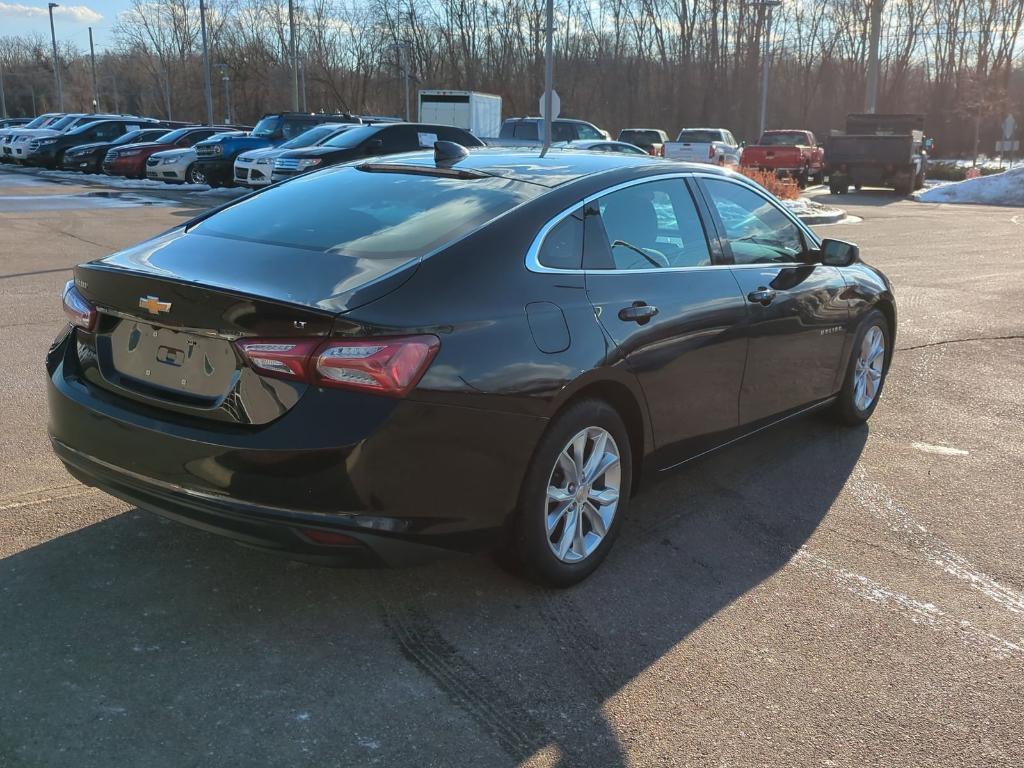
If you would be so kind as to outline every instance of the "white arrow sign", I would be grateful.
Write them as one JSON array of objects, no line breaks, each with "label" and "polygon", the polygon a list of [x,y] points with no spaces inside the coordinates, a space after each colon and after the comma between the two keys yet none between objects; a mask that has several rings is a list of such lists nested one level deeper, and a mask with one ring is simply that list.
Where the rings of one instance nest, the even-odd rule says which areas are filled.
[{"label": "white arrow sign", "polygon": [[[552,90],[552,120],[556,119],[560,114],[560,97],[556,91]],[[545,96],[542,94],[539,101],[539,115],[542,117],[546,117],[545,110]]]}]

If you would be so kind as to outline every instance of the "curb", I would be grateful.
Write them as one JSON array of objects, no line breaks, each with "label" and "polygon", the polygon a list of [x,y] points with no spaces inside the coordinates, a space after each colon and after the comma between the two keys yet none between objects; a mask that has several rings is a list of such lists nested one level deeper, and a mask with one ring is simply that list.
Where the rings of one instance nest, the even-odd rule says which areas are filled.
[{"label": "curb", "polygon": [[847,212],[844,210],[839,210],[833,214],[805,215],[799,215],[797,216],[804,224],[811,225],[833,224],[841,221],[847,217]]}]

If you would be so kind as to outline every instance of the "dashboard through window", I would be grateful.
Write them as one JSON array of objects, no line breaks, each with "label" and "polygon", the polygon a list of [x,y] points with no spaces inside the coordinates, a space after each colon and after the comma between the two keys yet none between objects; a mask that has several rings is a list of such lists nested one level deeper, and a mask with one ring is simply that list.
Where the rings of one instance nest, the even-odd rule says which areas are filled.
[{"label": "dashboard through window", "polygon": [[631,186],[600,197],[597,204],[610,252],[604,264],[596,263],[593,267],[620,270],[672,268],[711,265],[711,256],[705,233],[692,197],[683,179],[667,179]]},{"label": "dashboard through window", "polygon": [[786,263],[800,262],[805,249],[804,240],[798,227],[773,203],[766,198],[742,185],[736,183],[714,179],[703,179],[704,186],[724,228],[724,232],[736,264]]}]

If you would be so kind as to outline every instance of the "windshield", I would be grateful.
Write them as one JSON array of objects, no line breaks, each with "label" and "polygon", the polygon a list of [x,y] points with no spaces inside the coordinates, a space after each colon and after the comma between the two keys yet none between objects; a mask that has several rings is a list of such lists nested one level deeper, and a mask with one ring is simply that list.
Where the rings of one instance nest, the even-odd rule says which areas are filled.
[{"label": "windshield", "polygon": [[55,130],[61,130],[74,123],[79,119],[79,116],[73,115],[68,115],[47,126],[49,128]]},{"label": "windshield", "polygon": [[53,116],[42,115],[32,120],[28,123],[21,127],[28,129],[32,129],[41,127],[51,120],[53,120]]},{"label": "windshield", "polygon": [[348,148],[355,147],[380,130],[374,126],[361,126],[344,132],[325,142],[323,146]]},{"label": "windshield", "polygon": [[280,118],[276,116],[271,117],[265,117],[258,122],[250,134],[255,137],[266,138],[272,138],[280,126]]},{"label": "windshield", "polygon": [[120,145],[145,141],[152,138],[153,131],[137,130],[126,133],[110,143],[113,145]]},{"label": "windshield", "polygon": [[197,224],[191,231],[225,238],[292,247],[344,257],[406,261],[428,253],[455,240],[514,207],[545,192],[541,186],[492,177],[471,180],[398,172],[364,171],[354,167],[337,167],[287,182],[230,207]]},{"label": "windshield", "polygon": [[805,145],[807,140],[806,134],[799,132],[782,132],[778,133],[765,133],[760,139],[759,144],[763,146],[786,146]]},{"label": "windshield", "polygon": [[721,132],[716,130],[696,129],[685,129],[679,132],[677,142],[702,143],[709,143],[722,140]]},{"label": "windshield", "polygon": [[154,140],[158,143],[173,143],[185,136],[189,131],[191,129],[184,128],[171,131],[160,136]]},{"label": "windshield", "polygon": [[289,149],[300,148],[315,145],[331,136],[339,130],[338,126],[328,125],[322,125],[313,127],[279,146],[282,149]]}]

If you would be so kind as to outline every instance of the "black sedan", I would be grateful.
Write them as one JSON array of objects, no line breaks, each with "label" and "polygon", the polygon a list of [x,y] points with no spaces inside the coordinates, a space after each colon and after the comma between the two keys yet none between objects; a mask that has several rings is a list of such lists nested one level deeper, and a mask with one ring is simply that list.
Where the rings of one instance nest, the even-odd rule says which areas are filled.
[{"label": "black sedan", "polygon": [[108,150],[127,144],[150,142],[168,133],[169,128],[165,127],[154,128],[131,131],[112,141],[105,141],[86,144],[71,148],[64,152],[59,168],[89,173],[100,173],[102,162]]},{"label": "black sedan", "polygon": [[860,261],[857,246],[816,236],[759,186],[729,171],[609,153],[473,151],[439,143],[437,155],[420,152],[331,168],[265,189],[125,251],[78,266],[62,297],[70,323],[53,344],[47,359],[51,445],[75,477],[141,507],[242,541],[312,559],[394,563],[445,553],[501,547],[534,579],[557,586],[578,582],[601,563],[620,529],[630,498],[643,483],[761,428],[814,409],[827,409],[843,424],[863,423],[875,410],[894,348],[896,305],[886,277]]},{"label": "black sedan", "polygon": [[328,166],[376,156],[404,153],[426,147],[433,147],[437,141],[453,142],[465,147],[474,148],[484,146],[483,142],[468,131],[456,127],[418,123],[380,123],[356,127],[318,145],[289,151],[276,158],[272,173],[272,181],[277,182],[297,175]]}]

